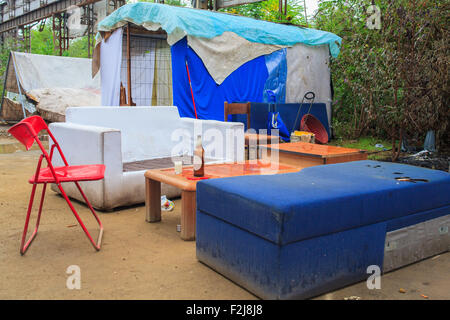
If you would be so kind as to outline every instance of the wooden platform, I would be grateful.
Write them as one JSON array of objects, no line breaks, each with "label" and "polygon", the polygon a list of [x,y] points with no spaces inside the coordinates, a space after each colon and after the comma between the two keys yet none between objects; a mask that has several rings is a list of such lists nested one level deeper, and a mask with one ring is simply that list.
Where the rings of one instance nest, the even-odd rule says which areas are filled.
[{"label": "wooden platform", "polygon": [[[173,168],[174,166],[174,161],[183,160],[183,165],[192,165],[192,157],[165,157],[163,158],[151,159],[133,162],[123,163],[123,172],[129,172],[154,169]],[[210,159],[205,159],[205,162],[208,163],[214,161]]]},{"label": "wooden platform", "polygon": [[346,148],[341,147],[300,142],[295,142],[293,143],[287,143],[275,144],[264,146],[259,146],[262,148],[266,148],[268,158],[272,157],[272,151],[275,150],[278,152],[278,162],[284,164],[302,167],[303,168],[323,164],[329,164],[338,163],[361,160],[367,160],[367,154],[365,150]]}]

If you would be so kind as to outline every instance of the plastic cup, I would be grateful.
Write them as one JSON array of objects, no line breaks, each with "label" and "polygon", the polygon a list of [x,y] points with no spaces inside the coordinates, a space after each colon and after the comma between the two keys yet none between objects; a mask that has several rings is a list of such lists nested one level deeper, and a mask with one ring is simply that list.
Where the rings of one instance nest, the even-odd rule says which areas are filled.
[{"label": "plastic cup", "polygon": [[174,162],[175,174],[181,174],[182,172],[182,161],[176,161]]}]

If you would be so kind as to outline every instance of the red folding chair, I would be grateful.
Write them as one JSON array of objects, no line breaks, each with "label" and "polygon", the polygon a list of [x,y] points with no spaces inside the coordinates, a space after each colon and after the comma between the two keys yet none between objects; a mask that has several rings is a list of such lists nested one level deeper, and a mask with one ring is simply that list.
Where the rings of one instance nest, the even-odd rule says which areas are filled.
[{"label": "red folding chair", "polygon": [[[63,153],[59,145],[43,119],[38,116],[32,116],[23,120],[9,129],[8,132],[23,144],[28,151],[36,140],[42,152],[40,156],[35,174],[30,178],[29,183],[33,184],[20,249],[22,256],[26,252],[36,235],[38,230],[47,183],[53,183],[57,185],[61,193],[87,236],[96,250],[100,250],[101,243],[103,232],[103,227],[100,220],[91,205],[80,186],[78,181],[87,181],[100,180],[104,178],[105,165],[85,165],[69,166]],[[74,182],[98,223],[100,228],[97,242],[94,241],[72,204],[65,192],[61,184],[64,182]],[[38,184],[43,184],[43,188],[41,198],[35,230],[27,242],[25,242],[28,229],[28,225],[34,199],[36,188]],[[42,130],[46,130],[53,142],[49,156],[37,135],[42,131]],[[56,147],[65,165],[60,167],[54,167],[52,164],[52,158],[55,147]],[[42,160],[45,158],[48,164],[47,168],[41,168]]]}]

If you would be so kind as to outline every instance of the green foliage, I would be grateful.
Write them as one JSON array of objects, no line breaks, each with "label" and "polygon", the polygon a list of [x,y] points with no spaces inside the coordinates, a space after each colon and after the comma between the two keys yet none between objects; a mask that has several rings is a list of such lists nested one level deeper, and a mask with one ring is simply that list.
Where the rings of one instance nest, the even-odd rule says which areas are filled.
[{"label": "green foliage", "polygon": [[353,139],[344,139],[340,138],[333,140],[330,144],[344,147],[348,148],[352,148],[365,150],[371,152],[376,151],[380,151],[383,149],[375,147],[375,145],[380,144],[384,146],[384,148],[388,148],[391,142],[387,140],[376,137],[371,136],[365,137],[364,136],[357,139],[351,140]]},{"label": "green foliage", "polygon": [[[183,7],[187,5],[185,1],[184,3],[182,0],[164,0],[164,4],[176,6],[183,6]],[[149,2],[156,3],[156,1],[154,0],[140,0],[137,2]],[[131,3],[131,1],[127,1],[127,3]]]},{"label": "green foliage", "polygon": [[317,28],[335,33],[343,38],[341,53],[337,60],[332,61],[332,73],[335,92],[334,125],[339,127],[340,133],[355,138],[365,134],[370,134],[389,137],[393,144],[393,161],[398,157],[400,148],[397,144],[405,137],[422,143],[427,130],[435,130],[438,144],[442,145],[449,142],[441,139],[449,126],[449,40],[449,1],[429,0],[380,0],[374,2],[381,10],[381,28],[372,30],[365,25],[369,15],[366,10],[373,1],[347,0],[335,0],[333,1],[320,1],[314,23]]},{"label": "green foliage", "polygon": [[[47,55],[57,55],[58,53],[54,47],[52,30],[51,25],[51,21],[48,21],[40,31],[38,27],[33,28],[31,31],[31,53]],[[17,43],[15,39],[11,38],[6,38],[4,42],[0,47],[0,92],[2,92],[7,62],[11,51],[23,51],[23,45]],[[79,38],[71,40],[69,46],[69,50],[63,52],[63,56],[86,58],[88,57],[88,36],[84,36]],[[92,44],[94,44],[93,40]]]},{"label": "green foliage", "polygon": [[47,22],[47,23],[42,31],[40,31],[36,28],[31,30],[31,53],[47,55],[56,55],[56,50],[54,49],[53,36],[51,28],[51,23]]},{"label": "green foliage", "polygon": [[[87,58],[88,58],[88,36],[84,36],[79,38],[71,40],[69,47],[69,50],[64,53],[63,55],[72,57]],[[95,44],[95,43],[94,39],[91,39],[91,51],[94,49],[92,49]]]},{"label": "green foliage", "polygon": [[260,2],[254,3],[233,7],[221,9],[219,11],[240,15],[262,20],[300,25],[305,25],[305,18],[303,12],[303,6],[301,5],[299,0],[288,0],[287,2],[286,15],[279,13],[279,0],[267,0]]},{"label": "green foliage", "polygon": [[10,53],[10,51],[12,51],[17,50],[18,46],[14,40],[12,39],[8,39],[8,38],[4,40],[4,42],[0,47],[0,92],[3,92],[3,89],[5,74]]}]

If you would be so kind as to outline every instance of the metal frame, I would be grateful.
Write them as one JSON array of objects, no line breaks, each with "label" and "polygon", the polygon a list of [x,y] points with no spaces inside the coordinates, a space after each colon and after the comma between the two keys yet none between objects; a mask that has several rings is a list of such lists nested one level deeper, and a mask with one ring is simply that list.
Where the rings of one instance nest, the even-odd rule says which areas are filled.
[{"label": "metal frame", "polygon": [[[26,117],[26,113],[23,101],[24,94],[23,96],[22,92],[21,87],[19,79],[17,72],[17,70],[14,58],[12,58],[13,65],[14,67],[14,71],[16,78],[19,94],[20,104],[21,102],[22,109],[24,116],[25,119]],[[12,57],[12,55],[10,52],[10,57]],[[5,82],[6,80],[6,75],[5,77]]]},{"label": "metal frame", "polygon": [[9,67],[11,56],[11,52],[9,56],[8,55],[8,60],[7,62],[4,80],[2,94],[0,106],[0,116],[1,118],[3,104],[4,100],[5,92],[6,94],[7,76],[9,71]]}]

